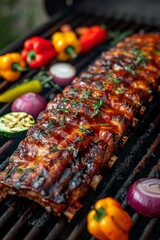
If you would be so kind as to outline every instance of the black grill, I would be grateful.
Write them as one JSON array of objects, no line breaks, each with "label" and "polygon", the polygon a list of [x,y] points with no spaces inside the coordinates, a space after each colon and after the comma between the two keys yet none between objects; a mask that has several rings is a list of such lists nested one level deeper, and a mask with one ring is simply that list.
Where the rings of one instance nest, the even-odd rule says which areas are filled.
[{"label": "black grill", "polygon": [[[0,238],[4,240],[21,239],[30,240],[35,239],[56,240],[75,240],[79,239],[82,240],[95,239],[88,234],[86,227],[86,215],[93,203],[99,199],[108,196],[112,196],[121,202],[124,209],[132,216],[133,222],[133,226],[130,235],[130,240],[156,240],[160,239],[160,219],[156,218],[143,217],[132,210],[128,205],[126,199],[126,194],[131,183],[140,178],[145,177],[160,177],[160,115],[159,94],[155,94],[149,105],[144,113],[136,119],[137,123],[124,146],[116,153],[117,161],[112,165],[113,158],[110,162],[112,166],[110,169],[106,169],[103,174],[103,178],[95,192],[91,190],[88,194],[82,201],[83,207],[70,222],[64,217],[58,218],[47,212],[39,205],[27,199],[18,197],[10,197],[0,201]],[[121,32],[132,29],[133,33],[142,31],[147,32],[160,31],[159,27],[150,23],[144,24],[140,19],[136,21],[130,21],[129,17],[125,20],[121,19],[116,19],[111,16],[108,18],[98,17],[77,12],[73,14],[65,13],[57,15],[48,22],[33,32],[31,32],[11,45],[3,51],[0,54],[10,51],[19,51],[22,49],[23,41],[27,38],[33,35],[39,35],[47,38],[63,24],[69,23],[74,28],[84,25],[103,24],[107,26],[108,31],[119,31]],[[83,70],[100,55],[101,52],[110,48],[111,40],[95,49],[71,62],[75,65],[79,74]],[[2,169],[8,160],[8,158],[16,148],[21,139],[16,140],[3,138],[0,138],[0,169]],[[42,92],[43,96],[49,101],[58,91],[52,89],[51,90]],[[0,115],[10,111],[10,104],[1,104]],[[24,75],[18,83],[35,75],[36,71],[32,69],[28,74]],[[0,93],[12,85],[5,82],[1,82],[0,87]]]}]

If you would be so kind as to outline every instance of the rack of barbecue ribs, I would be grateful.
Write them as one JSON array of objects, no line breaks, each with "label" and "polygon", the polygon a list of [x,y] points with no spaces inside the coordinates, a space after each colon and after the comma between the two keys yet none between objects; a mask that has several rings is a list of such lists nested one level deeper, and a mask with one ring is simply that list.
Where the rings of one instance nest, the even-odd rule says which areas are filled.
[{"label": "rack of barbecue ribs", "polygon": [[103,52],[93,65],[89,66],[86,72],[82,72],[80,76],[75,78],[72,85],[66,87],[62,94],[58,94],[55,99],[51,100],[44,111],[40,113],[36,124],[29,129],[26,138],[20,142],[19,146],[9,159],[7,163],[0,171],[0,190],[1,198],[5,198],[8,195],[17,195],[32,199],[42,205],[49,211],[53,211],[55,215],[61,215],[63,212],[68,218],[72,218],[75,213],[81,206],[79,200],[86,195],[91,186],[95,189],[100,179],[100,175],[117,149],[122,138],[131,128],[133,119],[140,110],[141,106],[147,104],[151,95],[157,90],[160,71],[160,33],[153,33],[151,34],[136,34],[119,43],[109,51]]}]

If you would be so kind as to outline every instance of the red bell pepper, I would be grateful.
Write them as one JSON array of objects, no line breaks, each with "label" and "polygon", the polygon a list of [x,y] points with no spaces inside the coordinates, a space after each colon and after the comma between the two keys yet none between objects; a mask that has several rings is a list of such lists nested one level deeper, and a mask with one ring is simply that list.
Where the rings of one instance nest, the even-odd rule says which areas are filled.
[{"label": "red bell pepper", "polygon": [[30,68],[39,68],[46,65],[52,60],[56,57],[56,52],[52,43],[48,40],[38,36],[35,36],[28,39],[24,42],[24,48],[21,54],[23,58],[28,64]]},{"label": "red bell pepper", "polygon": [[89,51],[91,49],[95,47],[104,42],[107,38],[107,34],[106,30],[102,27],[98,25],[94,25],[96,26],[89,27],[88,29],[85,29],[84,33],[82,33],[80,37],[81,49],[81,53],[85,53]]}]

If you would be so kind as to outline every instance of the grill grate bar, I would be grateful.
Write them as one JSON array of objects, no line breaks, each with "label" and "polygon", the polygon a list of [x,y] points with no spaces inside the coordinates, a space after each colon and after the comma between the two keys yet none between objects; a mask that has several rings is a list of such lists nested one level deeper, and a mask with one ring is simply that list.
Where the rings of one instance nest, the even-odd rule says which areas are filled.
[{"label": "grill grate bar", "polygon": [[8,152],[10,148],[15,144],[15,140],[11,139],[7,141],[0,149],[0,153],[1,157],[7,150]]},{"label": "grill grate bar", "polygon": [[158,160],[157,164],[153,167],[149,174],[149,177],[155,177],[159,178],[160,170],[160,160]]},{"label": "grill grate bar", "polygon": [[51,216],[52,215],[46,212],[44,212],[41,217],[40,217],[38,221],[33,227],[29,233],[28,233],[24,239],[25,240],[31,240],[37,238],[41,235],[45,233],[42,230],[44,229],[42,228],[46,222],[50,219]]},{"label": "grill grate bar", "polygon": [[21,232],[25,223],[25,221],[27,217],[33,210],[36,206],[35,202],[34,204],[33,202],[32,204],[25,212],[18,220],[8,232],[4,237],[3,240],[17,239],[16,238],[16,237],[19,233],[20,232]]},{"label": "grill grate bar", "polygon": [[59,236],[62,232],[66,226],[68,221],[67,220],[65,217],[61,217],[60,219],[52,229],[48,235],[45,239],[46,240],[54,240],[58,239]]},{"label": "grill grate bar", "polygon": [[8,223],[15,214],[16,210],[15,209],[15,204],[12,204],[5,212],[0,218],[0,232],[2,232],[7,225]]},{"label": "grill grate bar", "polygon": [[82,220],[80,224],[79,222],[79,225],[75,227],[69,236],[67,240],[76,240],[81,236],[84,231],[86,227],[86,218]]},{"label": "grill grate bar", "polygon": [[142,235],[141,236],[139,240],[149,240],[152,235],[153,232],[156,227],[156,226],[158,223],[158,218],[154,218],[150,220],[149,224],[147,224],[144,230]]}]

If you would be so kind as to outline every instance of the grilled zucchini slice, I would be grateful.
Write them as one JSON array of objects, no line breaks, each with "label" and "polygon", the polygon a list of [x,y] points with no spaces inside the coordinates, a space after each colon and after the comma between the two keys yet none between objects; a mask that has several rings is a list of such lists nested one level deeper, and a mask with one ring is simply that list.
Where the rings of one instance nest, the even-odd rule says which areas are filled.
[{"label": "grilled zucchini slice", "polygon": [[0,136],[12,138],[20,137],[20,136],[24,135],[31,125],[32,126],[35,122],[34,118],[30,115],[24,112],[10,112],[12,113],[8,113],[0,117]]}]

